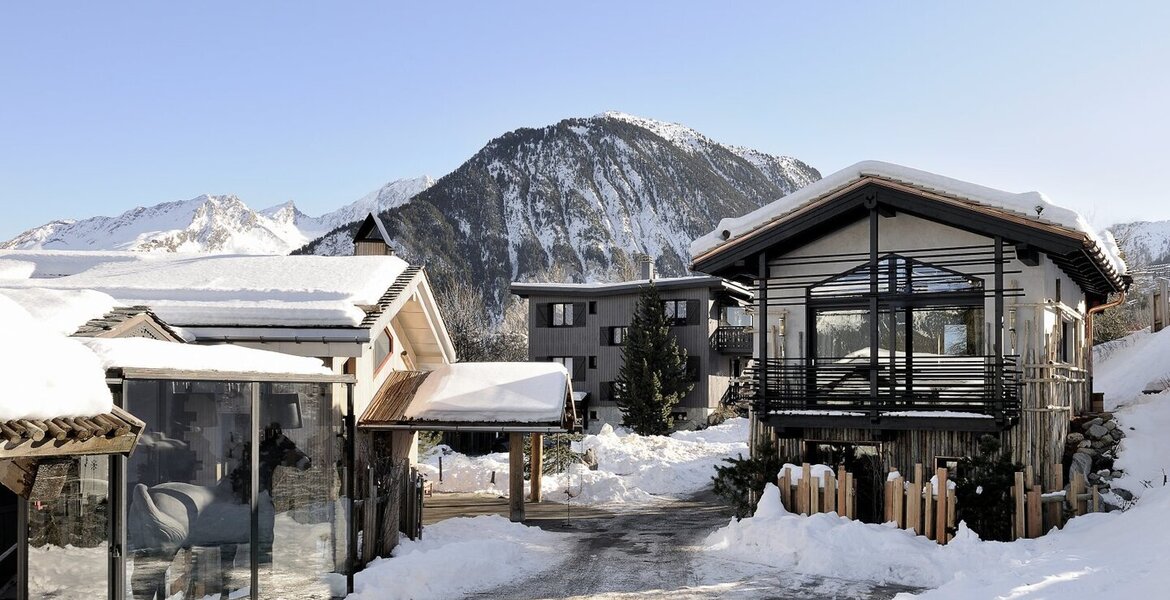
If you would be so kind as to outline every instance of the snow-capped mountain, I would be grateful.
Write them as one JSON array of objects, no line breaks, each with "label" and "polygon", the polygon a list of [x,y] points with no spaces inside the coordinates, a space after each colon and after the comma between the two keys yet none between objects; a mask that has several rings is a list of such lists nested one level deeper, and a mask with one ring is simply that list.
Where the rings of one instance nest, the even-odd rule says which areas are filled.
[{"label": "snow-capped mountain", "polygon": [[311,217],[298,210],[292,201],[256,212],[234,195],[204,195],[188,200],[135,208],[115,217],[96,217],[77,221],[67,220],[54,221],[27,231],[0,245],[4,249],[112,250],[262,254],[285,254],[330,230],[365,216],[369,211],[381,211],[400,206],[435,182],[429,176],[392,182],[357,201],[319,217]]},{"label": "snow-capped mountain", "polygon": [[[405,205],[381,213],[397,251],[409,260],[427,264],[430,275],[440,283],[449,279],[463,279],[483,289],[489,305],[498,308],[507,297],[510,281],[546,278],[551,268],[578,281],[613,279],[631,274],[634,254],[643,252],[655,258],[661,275],[685,275],[689,261],[688,247],[692,239],[711,230],[721,217],[743,214],[820,178],[818,171],[796,159],[720,144],[685,126],[611,112],[588,118],[571,118],[543,128],[523,128],[505,134],[489,143],[457,169]],[[350,223],[313,242],[299,251],[323,254],[348,254],[357,223]]]},{"label": "snow-capped mountain", "polygon": [[1118,242],[1119,247],[1125,253],[1127,262],[1136,270],[1153,265],[1170,263],[1170,221],[1140,221],[1113,225],[1109,228]]}]

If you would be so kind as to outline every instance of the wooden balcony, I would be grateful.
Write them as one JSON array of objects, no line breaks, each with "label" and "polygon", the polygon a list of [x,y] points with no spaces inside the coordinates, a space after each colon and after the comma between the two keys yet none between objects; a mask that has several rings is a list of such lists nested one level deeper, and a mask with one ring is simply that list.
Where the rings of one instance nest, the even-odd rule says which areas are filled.
[{"label": "wooden balcony", "polygon": [[763,369],[755,364],[749,386],[757,410],[775,424],[787,427],[844,427],[870,429],[905,429],[995,431],[1009,427],[1018,420],[1020,377],[1016,357],[916,355],[880,356],[875,364],[868,356],[821,358],[814,361],[769,359]]},{"label": "wooden balcony", "polygon": [[725,325],[717,328],[710,339],[712,348],[724,354],[743,355],[752,355],[753,337],[753,326],[729,326]]}]

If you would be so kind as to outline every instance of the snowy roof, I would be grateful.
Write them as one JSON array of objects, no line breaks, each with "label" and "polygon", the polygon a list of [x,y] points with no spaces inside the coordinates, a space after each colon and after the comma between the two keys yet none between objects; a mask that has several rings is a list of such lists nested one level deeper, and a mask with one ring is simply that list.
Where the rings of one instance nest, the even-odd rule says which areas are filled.
[{"label": "snowy roof", "polygon": [[[357,327],[367,315],[363,307],[373,307],[408,265],[402,259],[390,256],[296,256],[172,255],[145,260],[120,260],[101,262],[109,253],[97,253],[86,268],[75,274],[48,280],[28,280],[23,285],[36,285],[61,289],[94,289],[104,292],[123,304],[148,305],[163,320],[177,326],[312,326]],[[9,281],[4,284],[12,287],[21,283]]]},{"label": "snowy roof", "polygon": [[118,303],[108,294],[86,289],[67,290],[36,288],[0,288],[0,294],[19,305],[37,322],[61,335],[71,335],[89,321],[103,316],[113,309]]},{"label": "snowy roof", "polygon": [[581,295],[605,295],[625,293],[636,293],[651,282],[659,289],[671,289],[705,287],[710,288],[722,288],[748,298],[752,297],[752,291],[739,284],[716,276],[703,276],[646,279],[617,282],[569,283],[550,282],[546,283],[534,282],[517,282],[510,284],[511,292],[522,297],[538,294]]},{"label": "snowy roof", "polygon": [[571,388],[568,371],[558,363],[501,363],[458,363],[445,365],[431,372],[402,371],[391,374],[359,420],[359,426],[375,428],[424,428],[431,425],[438,429],[461,426],[508,427],[541,426],[546,428],[567,429],[575,417],[572,413]]},{"label": "snowy roof", "polygon": [[270,374],[333,375],[332,371],[324,366],[320,359],[247,348],[233,345],[202,345],[178,343],[142,338],[77,338],[99,358],[104,369],[180,369],[185,371],[240,372]]},{"label": "snowy roof", "polygon": [[[1103,256],[1119,275],[1126,274],[1126,266],[1111,235],[1099,236],[1077,212],[1052,204],[1047,197],[1037,192],[1011,193],[895,164],[876,161],[863,161],[843,169],[750,213],[739,217],[722,219],[715,230],[693,241],[690,247],[691,256],[697,261],[727,245],[863,179],[871,178],[895,182],[1026,217],[1031,221],[1059,227],[1076,234],[1082,234]],[[1043,207],[1038,216],[1035,207]]]},{"label": "snowy roof", "polygon": [[[7,276],[3,275],[6,269],[0,268],[0,279],[54,278],[79,273],[104,263],[117,262],[144,262],[162,260],[175,255],[121,251],[80,251],[58,250],[0,250],[0,260],[31,265],[33,270],[22,277],[16,277],[17,272],[14,266]],[[23,271],[29,267],[21,267]]]},{"label": "snowy roof", "polygon": [[99,359],[75,338],[70,338],[58,330],[59,326],[49,326],[34,317],[18,303],[0,294],[0,318],[6,325],[0,329],[0,379],[6,382],[5,394],[0,395],[0,422],[15,419],[43,419],[61,417],[91,416],[111,412],[112,398],[105,380],[105,372]]}]

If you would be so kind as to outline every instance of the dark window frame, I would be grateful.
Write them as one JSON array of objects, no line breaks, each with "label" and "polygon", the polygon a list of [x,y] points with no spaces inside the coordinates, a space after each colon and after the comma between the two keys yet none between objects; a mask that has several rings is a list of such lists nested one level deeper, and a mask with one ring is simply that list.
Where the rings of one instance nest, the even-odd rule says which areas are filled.
[{"label": "dark window frame", "polygon": [[[566,327],[575,327],[573,303],[569,302],[554,302],[549,304],[549,326],[557,328]],[[557,309],[560,308],[561,323],[557,323]]]}]

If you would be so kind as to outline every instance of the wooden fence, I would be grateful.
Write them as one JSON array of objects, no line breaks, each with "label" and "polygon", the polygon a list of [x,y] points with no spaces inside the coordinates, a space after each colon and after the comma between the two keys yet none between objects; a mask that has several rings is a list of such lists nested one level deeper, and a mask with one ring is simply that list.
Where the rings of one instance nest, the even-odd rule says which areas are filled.
[{"label": "wooden fence", "polygon": [[[948,482],[948,469],[937,468],[931,480],[926,480],[923,465],[917,463],[909,480],[896,470],[891,471],[884,486],[883,507],[883,521],[944,544],[954,537],[957,501],[955,491]],[[1012,494],[1014,509],[1012,528],[1013,538],[1035,538],[1055,527],[1062,527],[1069,517],[1100,511],[1100,493],[1097,486],[1088,487],[1082,474],[1075,475],[1067,494],[1062,483],[1062,466],[1056,463],[1051,470],[1053,477],[1043,486],[1037,483],[1031,468],[1016,473]],[[786,509],[796,514],[835,513],[850,519],[856,518],[856,498],[853,474],[839,466],[836,472],[819,468],[820,476],[815,475],[813,466],[805,462],[795,476],[789,469],[783,470],[777,480],[781,500]],[[1053,491],[1043,492],[1044,486]]]}]

